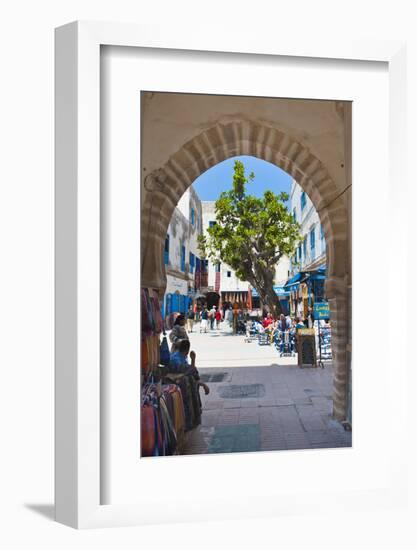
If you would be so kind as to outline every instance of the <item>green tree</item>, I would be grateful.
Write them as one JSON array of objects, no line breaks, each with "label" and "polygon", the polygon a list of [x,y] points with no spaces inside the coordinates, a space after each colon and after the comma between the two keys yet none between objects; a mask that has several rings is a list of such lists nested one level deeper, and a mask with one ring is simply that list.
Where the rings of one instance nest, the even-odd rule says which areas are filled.
[{"label": "green tree", "polygon": [[209,258],[214,262],[223,262],[231,266],[240,280],[249,282],[257,291],[263,303],[268,305],[270,311],[277,315],[281,313],[280,302],[274,290],[275,265],[285,255],[291,258],[301,237],[299,231],[299,224],[295,222],[284,203],[289,195],[283,192],[278,195],[268,189],[261,199],[246,193],[246,186],[254,181],[255,177],[253,173],[246,177],[243,163],[235,160],[232,190],[221,193],[215,204],[216,223],[207,230],[208,235],[199,237],[199,249],[203,257]]}]

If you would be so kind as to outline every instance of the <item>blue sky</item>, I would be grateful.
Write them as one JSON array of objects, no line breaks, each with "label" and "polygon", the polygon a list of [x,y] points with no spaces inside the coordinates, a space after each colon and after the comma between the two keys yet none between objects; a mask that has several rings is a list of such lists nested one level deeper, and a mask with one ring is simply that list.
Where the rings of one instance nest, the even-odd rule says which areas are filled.
[{"label": "blue sky", "polygon": [[201,200],[206,201],[212,201],[217,199],[222,191],[229,190],[232,184],[234,161],[238,160],[242,161],[245,167],[245,174],[248,175],[253,171],[255,175],[254,183],[247,185],[247,192],[258,197],[262,196],[265,190],[269,189],[277,194],[285,190],[289,195],[292,179],[285,171],[270,163],[252,156],[238,156],[226,160],[216,165],[205,172],[195,180],[193,185]]}]

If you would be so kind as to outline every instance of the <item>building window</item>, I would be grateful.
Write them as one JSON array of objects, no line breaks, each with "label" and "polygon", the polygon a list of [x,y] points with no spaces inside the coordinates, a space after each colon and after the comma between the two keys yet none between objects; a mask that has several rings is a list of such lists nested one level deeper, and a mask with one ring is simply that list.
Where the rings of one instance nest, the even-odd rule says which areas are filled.
[{"label": "building window", "polygon": [[299,266],[297,260],[297,253],[296,253],[291,260],[291,266],[290,264],[291,274],[294,275],[298,270],[299,272]]},{"label": "building window", "polygon": [[220,272],[221,270],[221,263],[219,263],[215,265],[215,272]]},{"label": "building window", "polygon": [[195,261],[195,256],[194,254],[190,252],[189,256],[190,272],[190,273],[194,273]]},{"label": "building window", "polygon": [[195,225],[195,212],[194,208],[191,208],[191,223],[194,228]]},{"label": "building window", "polygon": [[166,236],[164,250],[164,264],[167,265],[169,264],[169,243],[170,237],[168,233]]},{"label": "building window", "polygon": [[298,261],[301,262],[302,258],[302,252],[301,243],[298,247]]},{"label": "building window", "polygon": [[209,221],[209,226],[210,228],[214,226],[215,224],[216,226],[216,221]]},{"label": "building window", "polygon": [[181,271],[185,271],[185,247],[186,246],[182,245],[181,250]]},{"label": "building window", "polygon": [[306,261],[307,251],[307,238],[304,238],[302,245],[302,248],[304,261]]},{"label": "building window", "polygon": [[227,277],[230,278],[231,276],[231,271],[227,271]]},{"label": "building window", "polygon": [[321,240],[324,240],[324,230],[322,225],[320,223],[320,236]]},{"label": "building window", "polygon": [[303,210],[305,208],[306,204],[306,193],[303,191],[301,195],[301,210]]},{"label": "building window", "polygon": [[296,212],[296,208],[294,208],[293,211],[293,218],[295,222],[297,221]]},{"label": "building window", "polygon": [[313,227],[310,232],[310,244],[311,256],[313,260],[315,256],[315,228]]}]

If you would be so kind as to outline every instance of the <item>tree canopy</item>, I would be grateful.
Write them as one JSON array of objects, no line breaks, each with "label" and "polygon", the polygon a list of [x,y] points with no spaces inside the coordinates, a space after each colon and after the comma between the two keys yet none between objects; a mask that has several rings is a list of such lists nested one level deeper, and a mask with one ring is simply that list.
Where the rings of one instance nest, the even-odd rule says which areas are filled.
[{"label": "tree canopy", "polygon": [[210,258],[214,262],[224,262],[233,269],[240,280],[249,282],[257,291],[262,300],[276,316],[281,310],[278,298],[274,290],[275,266],[284,255],[291,257],[301,237],[299,231],[300,226],[294,219],[284,203],[288,200],[288,194],[283,192],[276,194],[269,190],[260,198],[246,193],[246,187],[254,182],[255,176],[253,172],[246,177],[243,162],[236,160],[234,166],[233,183],[231,191],[222,192],[215,204],[216,223],[207,229],[207,234],[199,237],[200,251],[204,257]]}]

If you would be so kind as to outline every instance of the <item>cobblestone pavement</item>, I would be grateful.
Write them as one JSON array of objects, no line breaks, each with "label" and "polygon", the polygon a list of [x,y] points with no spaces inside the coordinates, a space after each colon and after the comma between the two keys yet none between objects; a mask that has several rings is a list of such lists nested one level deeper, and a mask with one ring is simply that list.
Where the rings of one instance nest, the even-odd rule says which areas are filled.
[{"label": "cobblestone pavement", "polygon": [[191,346],[197,353],[197,365],[203,378],[207,379],[210,390],[209,396],[201,395],[203,406],[202,424],[187,436],[186,454],[220,453],[346,447],[351,447],[351,433],[344,430],[343,426],[332,418],[332,391],[333,369],[331,362],[327,362],[324,369],[298,368],[296,358],[286,357],[281,358],[273,346],[259,346],[256,342],[244,343],[244,336],[232,336],[228,328],[206,334],[190,334]]}]

